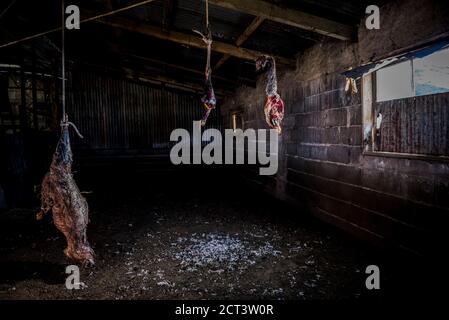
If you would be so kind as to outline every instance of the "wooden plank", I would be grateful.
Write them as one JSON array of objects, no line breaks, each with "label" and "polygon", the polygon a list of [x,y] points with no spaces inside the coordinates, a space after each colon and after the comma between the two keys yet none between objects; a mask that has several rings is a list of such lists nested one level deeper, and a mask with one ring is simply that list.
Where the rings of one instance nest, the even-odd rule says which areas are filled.
[{"label": "wooden plank", "polygon": [[[175,64],[167,63],[159,60],[141,56],[130,53],[122,53],[122,55],[128,57],[136,59],[143,61],[145,61],[158,65],[168,68],[178,69],[179,70],[188,72],[200,75],[204,75],[204,72],[199,70],[190,68]],[[228,78],[214,75],[214,79],[217,79],[228,83],[234,85],[240,85],[240,83]],[[254,82],[250,79],[243,79],[246,83],[251,83]]]},{"label": "wooden plank", "polygon": [[[83,64],[90,67],[96,68],[113,73],[118,74],[122,74],[128,79],[141,82],[147,82],[159,85],[164,84],[183,90],[196,93],[205,91],[203,85],[189,82],[181,81],[176,80],[171,78],[159,75],[155,75],[148,72],[137,71],[129,67],[121,66],[110,67],[102,64],[88,63]],[[215,89],[215,94],[222,97],[233,92],[228,89]]]},{"label": "wooden plank", "polygon": [[[204,76],[204,70],[190,68],[176,63],[171,63],[145,56],[142,56],[142,52],[140,50],[124,49],[120,46],[115,46],[114,43],[108,40],[104,40],[101,44],[90,49],[96,52],[104,52],[105,47],[111,54],[107,57],[114,57],[113,65],[117,66],[126,64],[124,61],[130,60],[134,63],[138,63],[137,71],[143,67],[148,66],[161,68],[162,70],[169,69],[177,70],[189,73],[193,75],[200,75],[202,79]],[[217,80],[222,81],[228,85],[237,86],[244,84],[255,88],[255,80],[253,79],[239,77],[239,79],[232,79],[228,77],[214,75],[215,82]],[[116,62],[117,58],[124,62]],[[103,58],[100,62],[104,62]]]},{"label": "wooden plank", "polygon": [[[150,25],[127,19],[115,17],[108,19],[95,20],[106,25],[138,33],[163,40],[170,41],[188,46],[205,49],[205,43],[197,35],[192,33],[191,35],[173,31],[168,33],[163,31],[159,28]],[[248,49],[225,43],[214,41],[211,50],[236,57],[241,59],[250,60],[254,60],[265,53]],[[295,65],[295,60],[276,56],[276,61],[282,64],[291,65]]]},{"label": "wooden plank", "polygon": [[275,4],[259,0],[208,0],[211,4],[229,9],[243,12],[257,16],[280,23],[307,30],[342,40],[350,40],[354,38],[355,34],[355,28],[351,26],[343,24],[324,18],[301,11],[293,9],[281,7]]},{"label": "wooden plank", "polygon": [[174,21],[176,13],[177,4],[177,0],[163,0],[163,13],[162,26],[164,31],[170,31],[172,28]]},{"label": "wooden plank", "polygon": [[24,67],[24,60],[23,58],[20,73],[20,89],[21,95],[20,93],[21,99],[21,103],[19,107],[21,128],[22,132],[26,130],[28,126],[27,114],[26,95],[26,81]]},{"label": "wooden plank", "polygon": [[[150,82],[158,84],[166,84],[174,87],[183,88],[195,92],[203,92],[204,88],[203,86],[196,84],[177,81],[170,78],[158,75],[151,75],[147,73],[139,73],[134,70],[127,68],[122,68],[126,73],[127,78],[144,82]],[[232,92],[223,90],[215,90],[216,96],[223,96]]]},{"label": "wooden plank", "polygon": [[[257,16],[245,30],[239,37],[236,41],[236,46],[239,47],[253,34],[262,23],[265,19],[261,17]],[[231,56],[232,55],[226,54],[218,61],[218,62],[215,66],[214,70],[216,70],[226,62]]]},{"label": "wooden plank", "polygon": [[14,4],[17,1],[15,0],[11,0],[9,3],[3,10],[0,14],[0,20],[3,17]]},{"label": "wooden plank", "polygon": [[362,116],[363,130],[364,134],[371,126],[371,143],[366,145],[365,146],[365,151],[376,150],[373,123],[373,87],[372,74],[368,74],[363,76],[362,81]]},{"label": "wooden plank", "polygon": [[38,120],[37,99],[37,91],[36,70],[36,53],[35,48],[36,47],[32,46],[32,71],[31,75],[32,99],[32,107],[33,107],[32,111],[33,115],[33,126],[36,131],[38,131],[39,130],[38,125]]}]

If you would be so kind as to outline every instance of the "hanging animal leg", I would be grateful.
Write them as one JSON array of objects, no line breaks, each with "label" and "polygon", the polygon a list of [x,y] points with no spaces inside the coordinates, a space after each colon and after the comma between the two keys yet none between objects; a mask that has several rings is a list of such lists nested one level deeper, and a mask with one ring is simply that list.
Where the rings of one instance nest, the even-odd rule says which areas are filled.
[{"label": "hanging animal leg", "polygon": [[268,98],[264,106],[264,110],[265,118],[266,123],[271,127],[272,127],[272,123],[270,117],[271,106],[270,103],[270,99]]},{"label": "hanging animal leg", "polygon": [[201,125],[204,127],[212,109],[215,109],[216,103],[216,99],[214,91],[211,80],[211,73],[210,69],[208,73],[206,76],[205,87],[205,91],[201,99],[201,100],[204,105],[206,109],[206,111],[201,121]]},{"label": "hanging animal leg", "polygon": [[40,211],[36,214],[36,219],[39,220],[43,219],[44,215],[49,212],[52,208],[53,204],[53,199],[51,195],[52,194],[51,189],[51,185],[50,180],[48,174],[44,177],[44,179],[41,188],[42,188],[41,193],[41,207]]},{"label": "hanging animal leg", "polygon": [[272,57],[263,55],[256,60],[256,71],[259,72],[263,71],[267,73],[267,83],[266,88],[267,100],[264,106],[264,110],[265,120],[270,127],[276,129],[279,134],[281,133],[281,123],[284,117],[284,103],[283,101],[277,92],[277,82],[275,61]]},{"label": "hanging animal leg", "polygon": [[208,109],[207,109],[201,121],[201,125],[203,128],[206,124],[208,118],[212,109],[210,108]]},{"label": "hanging animal leg", "polygon": [[203,40],[207,45],[207,60],[205,72],[205,84],[204,93],[201,100],[204,105],[206,109],[206,112],[201,121],[201,126],[205,126],[207,120],[209,116],[212,109],[215,109],[216,103],[216,99],[214,91],[212,84],[212,70],[210,67],[210,61],[211,49],[212,41],[210,37],[210,31],[209,34],[209,39],[200,33],[202,36]]},{"label": "hanging animal leg", "polygon": [[279,135],[281,131],[281,122],[284,117],[284,103],[278,94],[273,96],[269,96],[266,103],[264,107],[265,118],[267,123],[270,127],[276,129]]},{"label": "hanging animal leg", "polygon": [[76,205],[79,208],[74,208],[76,202],[72,199],[70,204],[66,204],[62,206],[58,205],[53,206],[52,210],[54,223],[58,230],[60,230],[64,235],[67,241],[67,247],[64,251],[64,254],[69,258],[75,261],[81,262],[83,265],[94,264],[94,254],[87,240],[85,227],[87,224],[87,217],[80,215],[73,216],[73,212],[76,210],[87,212],[87,202],[83,199],[81,199],[81,203]]}]

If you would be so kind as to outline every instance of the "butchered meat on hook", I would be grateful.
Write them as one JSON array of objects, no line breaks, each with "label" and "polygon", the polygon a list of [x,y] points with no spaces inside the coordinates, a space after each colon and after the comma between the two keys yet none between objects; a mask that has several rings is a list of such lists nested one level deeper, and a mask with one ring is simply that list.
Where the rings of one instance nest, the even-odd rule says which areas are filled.
[{"label": "butchered meat on hook", "polygon": [[281,123],[284,117],[284,103],[277,91],[277,79],[275,61],[273,57],[264,55],[260,57],[256,60],[256,72],[263,72],[267,73],[267,81],[266,90],[267,100],[264,107],[265,120],[270,127],[275,129],[280,135],[281,131]]}]

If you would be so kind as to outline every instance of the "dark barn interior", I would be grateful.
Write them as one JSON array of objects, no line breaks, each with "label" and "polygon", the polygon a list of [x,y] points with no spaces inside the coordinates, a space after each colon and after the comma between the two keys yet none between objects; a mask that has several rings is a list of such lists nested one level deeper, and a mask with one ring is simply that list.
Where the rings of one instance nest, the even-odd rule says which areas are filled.
[{"label": "dark barn interior", "polygon": [[[441,264],[446,249],[449,202],[449,7],[445,1],[421,0],[338,1],[316,0],[208,0],[208,14],[203,0],[115,0],[65,1],[80,8],[80,29],[65,29],[63,42],[61,0],[36,1],[6,0],[0,2],[0,272],[0,299],[377,299],[436,294],[439,279],[445,276]],[[285,106],[278,142],[277,173],[260,176],[258,164],[173,164],[170,157],[173,130],[182,128],[193,134],[195,123],[203,117],[205,109],[201,100],[205,82],[206,45],[193,29],[203,32],[208,19],[212,34],[211,71],[217,103],[202,131],[213,128],[224,134],[225,130],[269,129],[264,112],[267,76],[256,70],[255,60],[263,55],[273,57],[277,70],[277,91]],[[82,140],[69,126],[73,156],[72,174],[89,207],[88,240],[95,253],[95,265],[81,267],[82,290],[67,290],[65,267],[74,263],[62,253],[67,244],[65,236],[53,225],[54,213],[35,220],[41,206],[42,185],[60,136],[63,100],[68,118],[83,136]],[[367,266],[379,266],[381,290],[367,290]],[[367,6],[374,4],[380,8],[380,29],[367,29]]]}]

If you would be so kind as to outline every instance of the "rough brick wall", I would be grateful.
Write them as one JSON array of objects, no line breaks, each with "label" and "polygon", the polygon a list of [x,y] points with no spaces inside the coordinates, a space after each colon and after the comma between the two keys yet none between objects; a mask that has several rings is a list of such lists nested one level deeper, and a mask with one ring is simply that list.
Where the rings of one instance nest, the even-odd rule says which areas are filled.
[{"label": "rough brick wall", "polygon": [[[344,92],[345,78],[339,74],[350,67],[355,67],[373,58],[386,55],[393,50],[413,45],[438,34],[449,31],[447,20],[448,9],[435,1],[402,0],[394,2],[381,9],[381,30],[368,33],[362,20],[357,44],[328,40],[318,44],[298,55],[296,71],[279,71],[279,90],[286,104],[286,113],[280,145],[279,171],[275,177],[261,177],[252,171],[247,172],[248,178],[257,183],[268,192],[299,207],[298,214],[308,212],[360,238],[365,239],[382,246],[401,248],[414,253],[425,254],[438,247],[443,241],[449,215],[449,166],[447,162],[431,161],[364,155],[362,151],[362,124],[360,83],[356,83],[360,93],[353,95]],[[263,116],[263,105],[265,101],[264,81],[261,77],[256,88],[240,87],[233,97],[228,97],[222,107],[225,128],[230,126],[228,119],[233,110],[244,109],[245,128],[267,128]],[[421,23],[411,23],[410,19]]]}]

